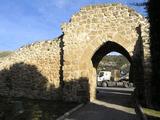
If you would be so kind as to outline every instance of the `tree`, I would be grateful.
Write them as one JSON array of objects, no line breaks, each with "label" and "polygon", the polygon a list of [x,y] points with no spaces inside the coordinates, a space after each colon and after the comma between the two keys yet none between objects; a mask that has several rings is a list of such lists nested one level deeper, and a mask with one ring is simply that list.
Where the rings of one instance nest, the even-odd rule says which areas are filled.
[{"label": "tree", "polygon": [[150,48],[151,52],[152,66],[152,72],[153,72],[152,76],[152,80],[151,84],[152,88],[152,102],[158,104],[156,105],[160,104],[160,88],[159,90],[160,84],[160,1],[158,0],[149,0],[147,5],[147,9],[149,18],[150,26],[150,44],[151,44]]}]

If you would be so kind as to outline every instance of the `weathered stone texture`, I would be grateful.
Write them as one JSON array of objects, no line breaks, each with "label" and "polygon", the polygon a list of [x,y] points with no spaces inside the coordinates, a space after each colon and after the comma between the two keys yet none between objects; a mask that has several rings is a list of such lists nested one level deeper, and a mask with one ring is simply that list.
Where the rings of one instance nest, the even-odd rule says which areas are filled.
[{"label": "weathered stone texture", "polygon": [[[135,54],[134,50],[137,49],[141,49],[139,45],[137,48],[136,44],[139,37],[139,34],[136,29],[141,25],[144,32],[143,33],[143,41],[148,43],[148,36],[144,37],[145,35],[144,34],[148,34],[148,33],[144,31],[148,29],[145,29],[148,24],[147,20],[142,16],[134,11],[134,10],[120,4],[105,4],[101,5],[89,6],[83,8],[71,18],[71,22],[62,24],[62,29],[64,32],[64,36],[63,40],[65,45],[64,48],[65,52],[64,57],[65,60],[64,65],[64,74],[68,73],[66,77],[65,75],[63,80],[68,81],[76,79],[76,80],[81,77],[85,77],[88,78],[90,96],[89,96],[91,100],[95,98],[96,75],[96,72],[91,60],[94,54],[102,45],[108,41],[112,41],[119,44],[120,45],[127,50],[131,57]],[[144,43],[144,51],[146,57],[146,51],[149,49],[145,47],[146,44]],[[76,86],[74,84],[73,88],[74,90]],[[148,54],[150,54],[149,51]]]},{"label": "weathered stone texture", "polygon": [[[145,76],[147,73],[147,69],[150,70],[150,67],[148,67],[149,61],[146,57],[150,58],[148,31],[148,23],[146,19],[142,16],[126,6],[119,4],[103,4],[99,5],[88,6],[83,8],[77,13],[73,15],[69,23],[64,23],[61,27],[64,34],[62,38],[62,42],[64,42],[64,46],[60,45],[60,40],[52,41],[41,42],[34,45],[29,46],[22,48],[16,52],[10,57],[5,59],[5,61],[1,62],[0,65],[2,71],[5,67],[7,71],[14,71],[15,75],[11,81],[17,81],[12,91],[12,95],[27,96],[33,98],[50,98],[55,96],[56,90],[60,87],[59,82],[63,80],[64,84],[63,89],[63,98],[66,100],[73,101],[92,100],[95,98],[96,78],[96,68],[93,67],[92,58],[96,51],[109,41],[116,43],[124,48],[129,54],[131,58],[140,55],[134,51],[139,51],[143,48],[144,56],[142,63],[145,68]],[[141,35],[143,47],[137,46],[137,42],[140,34],[136,29],[141,25]],[[32,68],[36,67],[36,71],[32,70],[28,71],[21,66],[32,65],[31,69]],[[4,84],[1,84],[0,91],[4,88],[4,92],[0,92],[0,94],[8,94],[8,92]],[[13,64],[19,64],[20,65],[19,69],[14,69]],[[6,77],[3,77],[2,73],[0,74],[1,82],[5,81]],[[44,86],[41,89],[40,85],[42,81],[48,81],[43,83]],[[29,75],[30,83],[27,83],[28,79],[24,77]],[[23,76],[20,71],[27,71]],[[32,86],[34,80],[39,82]],[[34,76],[36,72],[39,72],[38,76]],[[29,87],[33,86],[34,91]],[[29,84],[27,89],[25,85]],[[19,86],[15,89],[16,84]],[[31,94],[28,94],[28,89]],[[25,81],[22,83],[19,81]],[[16,78],[18,75],[18,79]]]},{"label": "weathered stone texture", "polygon": [[50,40],[48,41],[38,42],[31,45],[25,46],[16,51],[15,53],[8,57],[1,60],[0,61],[0,71],[1,69],[0,76],[0,94],[3,95],[8,95],[9,88],[8,87],[8,83],[11,88],[10,95],[12,96],[26,97],[33,98],[37,98],[37,99],[41,98],[46,99],[50,99],[58,97],[57,95],[59,87],[59,77],[60,59],[60,55],[59,40]]}]

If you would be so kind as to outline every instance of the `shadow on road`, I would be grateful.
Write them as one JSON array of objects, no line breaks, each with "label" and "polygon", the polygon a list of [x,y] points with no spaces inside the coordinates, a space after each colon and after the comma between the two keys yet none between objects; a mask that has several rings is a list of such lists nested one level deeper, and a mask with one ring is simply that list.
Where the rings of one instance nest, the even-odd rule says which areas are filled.
[{"label": "shadow on road", "polygon": [[133,110],[131,111],[127,111],[129,110],[125,108],[125,110],[121,110],[108,107],[100,101],[96,101],[98,100],[94,101],[93,103],[89,103],[82,108],[77,111],[67,118],[66,120],[74,120],[72,119],[77,120],[138,120],[137,116],[136,115]]},{"label": "shadow on road", "polygon": [[113,88],[109,89],[111,88],[104,89],[98,88],[97,91],[98,91],[97,94],[97,100],[99,100],[107,103],[119,105],[127,107],[131,107],[134,108],[134,103],[133,99],[134,100],[132,95],[133,91],[133,89],[125,88],[127,89],[123,88],[115,88],[111,89]]},{"label": "shadow on road", "polygon": [[132,101],[133,100],[132,97],[131,92],[132,94],[133,90],[127,89],[115,88],[111,88],[107,89],[101,88],[103,89],[98,89],[97,95],[97,99],[87,104],[83,107],[77,111],[72,114],[73,115],[68,116],[66,120],[139,120],[134,110],[133,104]]}]

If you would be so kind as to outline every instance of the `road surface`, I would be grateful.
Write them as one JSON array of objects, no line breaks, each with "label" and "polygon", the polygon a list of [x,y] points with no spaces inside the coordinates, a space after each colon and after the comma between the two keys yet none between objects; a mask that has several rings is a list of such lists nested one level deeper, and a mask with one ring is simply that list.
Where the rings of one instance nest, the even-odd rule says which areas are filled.
[{"label": "road surface", "polygon": [[111,87],[109,88],[97,88],[97,99],[92,102],[87,104],[83,107],[66,118],[65,120],[139,120],[134,110],[133,99],[132,95],[133,89],[129,88],[119,88]]}]

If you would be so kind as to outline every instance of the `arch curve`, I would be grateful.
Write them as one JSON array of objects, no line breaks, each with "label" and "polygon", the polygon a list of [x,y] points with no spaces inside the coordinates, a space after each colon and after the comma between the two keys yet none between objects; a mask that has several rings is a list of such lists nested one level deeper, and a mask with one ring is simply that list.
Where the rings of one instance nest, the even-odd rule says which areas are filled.
[{"label": "arch curve", "polygon": [[113,51],[119,52],[120,53],[126,57],[130,63],[132,63],[132,59],[130,55],[124,47],[123,47],[119,44],[115,42],[111,41],[108,41],[101,46],[100,47],[94,54],[92,57],[92,60],[91,58],[94,67],[97,68],[98,65],[102,58],[107,54]]}]

